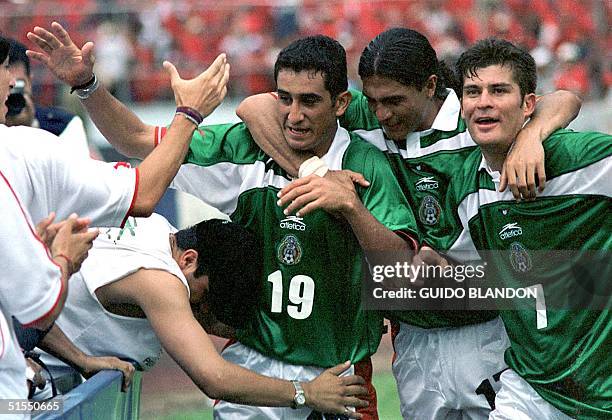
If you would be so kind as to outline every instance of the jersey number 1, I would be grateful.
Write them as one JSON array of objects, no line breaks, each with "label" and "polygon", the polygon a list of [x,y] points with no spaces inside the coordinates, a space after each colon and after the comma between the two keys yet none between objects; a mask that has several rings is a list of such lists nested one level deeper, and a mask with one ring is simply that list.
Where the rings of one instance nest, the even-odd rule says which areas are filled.
[{"label": "jersey number 1", "polygon": [[[297,275],[292,277],[289,283],[289,292],[288,296],[290,302],[287,306],[287,312],[289,316],[295,319],[305,319],[309,317],[312,311],[313,305],[315,283],[311,277],[304,275]],[[283,280],[281,271],[277,270],[268,276],[268,281],[272,283],[272,293],[271,312],[276,313],[281,313],[283,308]]]}]

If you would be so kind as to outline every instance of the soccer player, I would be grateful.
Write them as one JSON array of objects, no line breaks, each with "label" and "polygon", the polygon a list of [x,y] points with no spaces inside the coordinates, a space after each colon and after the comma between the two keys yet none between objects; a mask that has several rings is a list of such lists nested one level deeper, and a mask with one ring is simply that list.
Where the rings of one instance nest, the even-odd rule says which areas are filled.
[{"label": "soccer player", "polygon": [[[407,243],[392,231],[410,231],[415,221],[385,158],[379,151],[337,126],[337,117],[343,113],[350,100],[347,88],[345,51],[338,43],[326,37],[318,36],[296,41],[279,55],[275,68],[278,92],[281,98],[275,111],[284,125],[284,135],[294,149],[311,151],[324,159],[331,168],[352,170],[366,174],[372,183],[368,189],[355,189],[350,181],[342,183],[311,179],[306,189],[325,190],[328,194],[314,205],[324,210],[292,217],[277,205],[277,191],[290,183],[289,177],[255,145],[243,124],[202,127],[194,137],[189,156],[172,186],[193,194],[231,215],[232,219],[255,232],[264,249],[263,296],[252,324],[237,333],[239,341],[222,353],[229,360],[271,376],[301,381],[310,379],[325,368],[350,359],[354,364],[351,370],[370,377],[369,357],[377,348],[382,332],[382,320],[379,315],[364,311],[361,304],[362,249],[408,251]],[[105,90],[100,89],[83,102],[97,125],[110,142],[128,155],[143,156],[152,150],[164,130],[145,125]],[[67,83],[89,79],[92,73],[89,43],[81,50],[67,42],[48,49],[49,41],[44,44],[50,69]],[[272,418],[283,417],[307,418],[312,410],[302,409],[299,386],[296,390],[296,407],[301,409],[294,412],[262,407],[258,409],[221,402],[215,406],[217,416],[250,415]],[[69,39],[59,24],[53,23],[52,33],[38,27],[28,37],[37,42],[37,37]],[[368,416],[376,418],[375,396],[372,395]]]},{"label": "soccer player", "polygon": [[499,191],[499,171],[525,120],[533,113],[535,105],[536,67],[534,60],[528,53],[506,41],[488,38],[479,42],[462,54],[457,63],[457,71],[462,80],[461,98],[462,114],[472,137],[480,147],[466,158],[463,171],[452,180],[448,195],[463,230],[450,249],[471,247],[480,250],[497,250],[489,267],[506,287],[533,287],[539,289],[533,309],[502,310],[501,315],[511,342],[505,358],[510,368],[500,376],[501,390],[497,395],[491,419],[581,419],[610,418],[612,414],[612,384],[611,375],[609,294],[602,295],[606,301],[605,307],[564,306],[563,301],[578,299],[580,288],[593,286],[595,294],[609,288],[610,264],[609,253],[593,279],[554,257],[554,250],[572,250],[576,253],[592,250],[612,250],[612,227],[610,218],[612,158],[612,136],[600,133],[581,133],[565,130],[554,131],[543,143],[546,158],[547,188],[536,201],[515,203],[509,193]]},{"label": "soccer player", "polygon": [[[365,48],[360,59],[359,72],[363,82],[363,92],[352,91],[353,100],[340,121],[341,125],[365,138],[385,153],[415,215],[425,250],[429,247],[443,251],[447,250],[460,227],[445,206],[445,197],[450,180],[460,171],[467,155],[476,148],[460,115],[460,107],[455,91],[445,87],[453,85],[450,72],[437,60],[436,53],[423,35],[410,29],[396,28],[381,33]],[[434,419],[455,415],[473,418],[487,418],[493,399],[482,391],[484,384],[505,367],[503,353],[508,343],[501,321],[493,311],[393,311],[385,314],[392,320],[395,355],[393,367],[400,397],[402,414],[405,418]],[[544,136],[569,122],[578,111],[572,95],[556,92],[541,108],[541,113],[526,125],[514,150],[527,165],[521,168],[512,163],[506,167],[510,184],[520,184],[512,191],[528,198],[535,196],[534,168],[543,188],[544,178],[542,163],[537,161]],[[294,174],[304,158],[287,149],[276,123],[264,110],[273,108],[274,98],[267,94],[248,99],[239,109],[239,115],[246,121],[256,140],[279,162],[289,162],[285,168]],[[282,192],[289,194],[292,190],[288,188]]]},{"label": "soccer player", "polygon": [[[163,347],[205,393],[212,398],[222,398],[235,402],[274,406],[290,406],[293,402],[294,388],[291,382],[262,377],[225,361],[218,353],[208,335],[199,322],[210,310],[212,317],[233,326],[241,326],[257,302],[259,277],[261,270],[261,250],[253,235],[244,228],[232,222],[215,219],[203,221],[192,227],[177,231],[160,215],[154,214],[148,218],[129,218],[124,228],[103,228],[80,271],[72,277],[70,294],[56,324],[81,350],[94,355],[112,355],[136,362],[140,369],[149,369],[158,361]],[[343,364],[323,372],[321,376],[303,384],[307,406],[317,410],[343,412],[344,406],[360,403],[353,395],[367,390],[359,385],[364,380],[355,376],[341,378],[335,377],[348,366]],[[61,365],[57,359],[42,357],[54,371]],[[193,307],[199,318],[194,317]]]}]

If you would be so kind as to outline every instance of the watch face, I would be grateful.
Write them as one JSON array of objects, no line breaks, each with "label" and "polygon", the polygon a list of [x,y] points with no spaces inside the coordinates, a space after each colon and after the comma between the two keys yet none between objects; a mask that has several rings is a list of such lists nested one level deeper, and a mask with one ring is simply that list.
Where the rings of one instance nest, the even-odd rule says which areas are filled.
[{"label": "watch face", "polygon": [[306,401],[305,400],[305,395],[303,394],[299,394],[295,396],[295,401],[297,405],[304,405]]}]

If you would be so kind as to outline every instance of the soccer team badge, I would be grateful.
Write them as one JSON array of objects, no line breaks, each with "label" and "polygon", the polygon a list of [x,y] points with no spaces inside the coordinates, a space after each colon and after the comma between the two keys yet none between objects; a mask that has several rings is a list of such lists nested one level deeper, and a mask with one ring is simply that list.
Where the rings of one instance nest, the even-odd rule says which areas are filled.
[{"label": "soccer team badge", "polygon": [[423,200],[419,208],[419,218],[422,223],[426,225],[435,225],[439,220],[441,212],[441,208],[438,202],[434,197],[430,195],[426,195]]},{"label": "soccer team badge", "polygon": [[303,251],[299,241],[296,236],[292,235],[286,235],[281,242],[278,247],[277,253],[277,257],[280,262],[286,265],[295,265],[299,263],[301,259]]},{"label": "soccer team badge", "polygon": [[532,265],[531,257],[526,249],[521,243],[517,242],[513,242],[510,246],[510,262],[512,266],[515,271],[523,273],[527,272],[531,269]]}]

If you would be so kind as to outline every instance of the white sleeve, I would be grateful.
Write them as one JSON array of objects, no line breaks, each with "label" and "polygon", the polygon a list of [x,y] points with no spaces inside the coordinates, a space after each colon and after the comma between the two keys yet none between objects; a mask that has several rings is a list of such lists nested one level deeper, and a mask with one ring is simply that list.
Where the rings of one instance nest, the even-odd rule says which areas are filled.
[{"label": "white sleeve", "polygon": [[125,165],[107,163],[90,159],[77,158],[71,148],[56,137],[46,138],[40,133],[35,144],[31,144],[34,149],[28,153],[25,164],[32,184],[36,191],[34,206],[40,213],[32,216],[44,217],[51,211],[55,211],[57,215],[56,220],[64,220],[73,212],[82,217],[91,217],[93,226],[120,226],[128,216],[135,201],[138,184],[138,170]]},{"label": "white sleeve", "polygon": [[0,197],[2,201],[0,208],[0,257],[3,263],[3,277],[0,283],[0,305],[11,315],[16,317],[21,323],[28,325],[47,316],[56,306],[62,291],[61,270],[52,260],[45,245],[41,241],[35,233],[28,215],[23,209],[11,186],[5,176],[0,171]]}]

